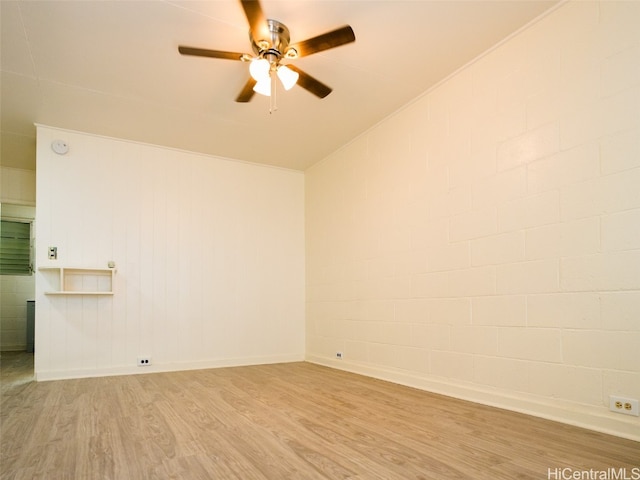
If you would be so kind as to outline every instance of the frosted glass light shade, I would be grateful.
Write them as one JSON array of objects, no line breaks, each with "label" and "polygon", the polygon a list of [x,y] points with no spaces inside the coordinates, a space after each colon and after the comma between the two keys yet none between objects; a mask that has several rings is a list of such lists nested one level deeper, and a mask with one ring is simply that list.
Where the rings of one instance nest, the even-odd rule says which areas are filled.
[{"label": "frosted glass light shade", "polygon": [[277,68],[277,74],[285,89],[286,90],[290,90],[296,83],[300,75],[286,66],[282,65]]},{"label": "frosted glass light shade", "polygon": [[249,66],[250,75],[258,82],[269,78],[270,65],[268,60],[262,58],[252,60]]},{"label": "frosted glass light shade", "polygon": [[253,88],[255,92],[265,96],[271,96],[271,79],[268,75],[267,77],[262,79],[258,80],[256,84]]}]

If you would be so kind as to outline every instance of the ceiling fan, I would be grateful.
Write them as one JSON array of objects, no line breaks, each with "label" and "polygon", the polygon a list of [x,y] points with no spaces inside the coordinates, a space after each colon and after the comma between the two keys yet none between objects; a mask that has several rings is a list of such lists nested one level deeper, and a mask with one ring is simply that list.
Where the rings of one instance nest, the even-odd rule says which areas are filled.
[{"label": "ceiling fan", "polygon": [[279,78],[286,90],[292,88],[296,83],[318,97],[324,99],[333,89],[291,64],[281,63],[286,60],[292,60],[350,43],[355,41],[355,35],[351,27],[347,25],[291,45],[289,29],[279,21],[265,18],[259,0],[239,0],[242,6],[250,27],[249,36],[254,55],[184,46],[178,46],[179,53],[186,55],[243,61],[249,63],[250,77],[235,100],[239,102],[250,102],[255,92],[272,97],[272,108],[276,91],[275,76]]}]

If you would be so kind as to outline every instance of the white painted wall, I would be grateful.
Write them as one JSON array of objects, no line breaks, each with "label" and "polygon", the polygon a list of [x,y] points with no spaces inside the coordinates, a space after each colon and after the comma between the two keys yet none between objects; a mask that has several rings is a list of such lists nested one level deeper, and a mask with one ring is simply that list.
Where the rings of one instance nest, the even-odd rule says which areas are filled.
[{"label": "white painted wall", "polygon": [[0,166],[0,203],[5,203],[21,205],[26,205],[35,206],[36,189],[35,171],[13,168],[12,167]]},{"label": "white painted wall", "polygon": [[[39,126],[37,152],[37,265],[86,266],[106,267],[109,260],[116,261],[115,294],[111,297],[81,296],[45,296],[49,283],[41,271],[36,276],[36,336],[35,369],[38,380],[299,360],[304,357],[304,176],[299,172],[248,164],[196,154]],[[49,146],[54,139],[63,139],[71,146],[67,155],[56,155]],[[154,365],[143,368],[135,366],[138,355],[150,356]],[[58,246],[58,261],[49,261],[46,255],[48,246]]]},{"label": "white painted wall", "polygon": [[[640,2],[569,2],[462,70],[402,110],[311,169],[306,173],[307,301],[307,360],[508,408],[639,439],[640,419],[608,412],[608,396],[614,394],[640,399],[640,28]],[[336,351],[344,352],[344,360],[335,360]]]}]

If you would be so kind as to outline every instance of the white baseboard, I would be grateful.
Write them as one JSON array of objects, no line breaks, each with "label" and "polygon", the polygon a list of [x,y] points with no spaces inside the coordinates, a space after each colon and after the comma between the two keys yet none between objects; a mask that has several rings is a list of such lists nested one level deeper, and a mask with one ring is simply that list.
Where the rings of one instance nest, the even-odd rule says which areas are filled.
[{"label": "white baseboard", "polygon": [[135,366],[126,366],[90,369],[80,369],[59,371],[55,370],[39,370],[35,372],[36,381],[45,381],[112,376],[168,372],[242,366],[297,362],[304,361],[304,354],[285,354],[283,355],[218,359],[190,362],[183,362],[160,364],[153,364],[141,367]]},{"label": "white baseboard", "polygon": [[308,362],[424,390],[430,392],[503,409],[526,414],[636,441],[640,441],[640,417],[623,416],[610,412],[606,409],[564,401],[543,398],[531,395],[479,388],[468,384],[458,384],[437,378],[422,376],[416,373],[373,365],[334,359],[308,354],[305,359]]}]

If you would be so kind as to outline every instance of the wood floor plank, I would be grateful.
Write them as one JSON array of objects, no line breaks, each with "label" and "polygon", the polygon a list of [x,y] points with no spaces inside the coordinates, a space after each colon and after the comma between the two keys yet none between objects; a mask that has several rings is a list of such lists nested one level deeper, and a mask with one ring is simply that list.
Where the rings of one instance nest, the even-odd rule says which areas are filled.
[{"label": "wood floor plank", "polygon": [[303,362],[295,363],[36,383],[31,380],[28,361],[3,354],[0,375],[2,395],[0,399],[0,479],[196,479],[347,479],[358,480],[381,479],[457,479],[500,480],[548,478],[548,468],[572,468],[578,470],[639,467],[640,463],[640,443],[541,419],[449,398]]}]

